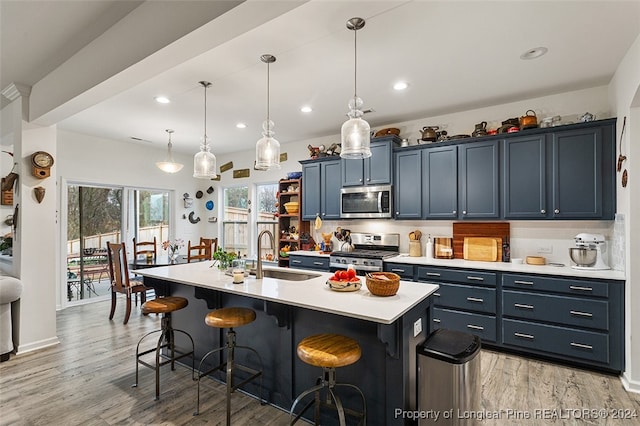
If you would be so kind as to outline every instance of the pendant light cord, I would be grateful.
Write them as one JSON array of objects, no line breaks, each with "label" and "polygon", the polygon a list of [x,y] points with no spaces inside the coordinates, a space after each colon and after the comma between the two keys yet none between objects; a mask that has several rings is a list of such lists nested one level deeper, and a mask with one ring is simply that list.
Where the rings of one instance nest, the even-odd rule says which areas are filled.
[{"label": "pendant light cord", "polygon": [[355,106],[355,101],[357,98],[357,29],[355,29],[354,32],[354,104]]},{"label": "pendant light cord", "polygon": [[207,125],[206,121],[207,113],[207,91],[208,85],[205,81],[205,83],[203,83],[204,91],[204,147],[206,151],[208,145],[207,138],[208,140],[207,133]]},{"label": "pendant light cord", "polygon": [[267,134],[266,136],[270,136],[270,64],[271,63],[267,62],[267,124],[266,128]]}]

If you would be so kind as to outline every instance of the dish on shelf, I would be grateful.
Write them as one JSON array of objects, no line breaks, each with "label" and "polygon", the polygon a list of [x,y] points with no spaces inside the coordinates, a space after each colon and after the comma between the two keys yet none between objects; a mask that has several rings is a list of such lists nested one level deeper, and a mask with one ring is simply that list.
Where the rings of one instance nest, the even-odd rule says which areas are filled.
[{"label": "dish on shelf", "polygon": [[351,281],[352,280],[346,281],[338,281],[329,279],[326,283],[330,289],[334,291],[347,292],[355,291],[359,290],[362,286],[362,281],[359,279]]},{"label": "dish on shelf", "polygon": [[287,179],[291,180],[295,179],[299,179],[302,177],[302,173],[301,171],[299,172],[291,172],[287,173]]},{"label": "dish on shelf", "polygon": [[285,258],[289,257],[289,252],[287,251],[280,250],[280,252],[279,253],[281,258]]},{"label": "dish on shelf", "polygon": [[286,210],[288,214],[293,214],[298,213],[299,207],[299,203],[297,202],[288,202],[284,204],[285,210]]}]

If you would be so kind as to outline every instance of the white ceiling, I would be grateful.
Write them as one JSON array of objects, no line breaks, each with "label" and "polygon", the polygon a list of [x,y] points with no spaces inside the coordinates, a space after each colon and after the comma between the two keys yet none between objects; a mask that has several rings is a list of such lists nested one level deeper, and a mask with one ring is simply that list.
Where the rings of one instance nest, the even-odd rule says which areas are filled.
[{"label": "white ceiling", "polygon": [[[260,137],[262,123],[266,116],[266,67],[259,56],[269,52],[278,58],[271,66],[271,118],[275,123],[276,138],[283,143],[339,133],[354,86],[354,32],[346,30],[346,20],[357,15],[366,19],[366,25],[358,34],[358,94],[373,112],[364,116],[375,130],[392,123],[606,84],[640,31],[640,1],[343,1],[313,0],[306,2],[255,0],[243,1],[16,1],[0,0],[1,89],[16,81],[33,87],[30,103],[30,121],[108,139],[129,140],[132,136],[166,146],[166,129],[172,128],[175,151],[196,152],[203,134],[204,94],[198,80],[213,82],[208,92],[207,130],[215,154],[250,149]],[[520,54],[539,45],[550,49],[540,59],[523,61]],[[410,83],[405,92],[395,92],[391,85],[400,79]],[[173,101],[167,105],[156,104],[154,96],[166,95]],[[301,105],[311,105],[315,111],[307,115],[300,112]],[[247,123],[247,129],[236,129],[237,122]]]}]

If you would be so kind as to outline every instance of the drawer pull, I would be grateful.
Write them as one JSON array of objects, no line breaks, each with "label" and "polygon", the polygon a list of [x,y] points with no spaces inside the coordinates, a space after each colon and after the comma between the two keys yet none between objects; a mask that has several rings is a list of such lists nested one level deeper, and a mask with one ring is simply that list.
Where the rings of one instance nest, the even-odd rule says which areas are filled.
[{"label": "drawer pull", "polygon": [[437,297],[440,297],[442,295],[439,293],[435,293],[434,291],[433,295]]},{"label": "drawer pull", "polygon": [[438,323],[442,322],[441,321],[440,319],[436,318],[435,319],[434,317],[433,322]]},{"label": "drawer pull", "polygon": [[467,324],[467,328],[473,329],[476,330],[484,330],[484,327],[471,324]]},{"label": "drawer pull", "polygon": [[298,264],[303,262],[300,260],[291,260],[291,264],[292,263]]},{"label": "drawer pull", "polygon": [[534,339],[534,337],[533,335],[521,333],[516,332],[513,334],[517,337],[530,339]]},{"label": "drawer pull", "polygon": [[514,284],[529,285],[534,285],[534,283],[530,281],[514,280]]},{"label": "drawer pull", "polygon": [[314,261],[313,264],[315,265],[322,266],[325,264],[322,262]]},{"label": "drawer pull", "polygon": [[474,302],[482,303],[485,301],[481,298],[469,297],[466,297],[467,301]]},{"label": "drawer pull", "polygon": [[593,317],[593,314],[591,313],[586,312],[576,311],[571,310],[570,313],[572,315],[583,317],[589,317],[589,318]]},{"label": "drawer pull", "polygon": [[572,290],[589,291],[590,293],[593,289],[591,287],[575,286],[571,285],[573,286],[568,287]]},{"label": "drawer pull", "polygon": [[484,281],[484,278],[482,277],[471,276],[467,276],[468,281],[469,280],[480,281]]},{"label": "drawer pull", "polygon": [[404,273],[405,271],[404,269],[394,268],[392,268],[391,271],[393,272],[397,272]]},{"label": "drawer pull", "polygon": [[534,306],[532,305],[522,304],[516,303],[515,302],[514,307],[518,308],[534,310]]},{"label": "drawer pull", "polygon": [[592,350],[593,348],[593,346],[589,345],[572,342],[571,341],[570,345],[577,348]]},{"label": "drawer pull", "polygon": [[431,272],[427,272],[426,275],[429,276],[434,276],[439,277],[442,275],[439,273]]}]

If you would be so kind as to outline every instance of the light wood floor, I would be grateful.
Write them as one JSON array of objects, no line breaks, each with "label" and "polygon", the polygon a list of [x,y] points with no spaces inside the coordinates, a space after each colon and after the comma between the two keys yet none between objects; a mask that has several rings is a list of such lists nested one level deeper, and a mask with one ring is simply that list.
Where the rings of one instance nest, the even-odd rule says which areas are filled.
[{"label": "light wood floor", "polygon": [[[195,388],[188,369],[179,366],[174,373],[165,366],[161,373],[161,401],[154,402],[153,370],[142,367],[139,388],[131,388],[134,378],[134,353],[136,341],[146,332],[158,328],[160,320],[155,316],[144,317],[134,310],[127,326],[122,325],[123,305],[120,300],[114,321],[108,321],[109,301],[67,308],[57,314],[58,337],[61,343],[53,347],[13,357],[0,365],[0,425],[142,425],[225,424],[224,386],[210,380],[202,380],[201,415],[194,418]],[[499,420],[475,421],[479,425],[631,425],[640,424],[640,395],[626,392],[617,377],[491,351],[483,350],[481,354],[482,392],[482,413],[498,411],[502,414]],[[263,406],[251,398],[236,392],[232,399],[233,425],[286,425],[289,415],[274,407]],[[636,410],[638,417],[624,420],[585,419],[583,412],[567,410],[602,409]],[[533,419],[515,420],[516,411],[521,416],[529,414]],[[544,415],[561,417],[557,419],[542,419]]]}]

